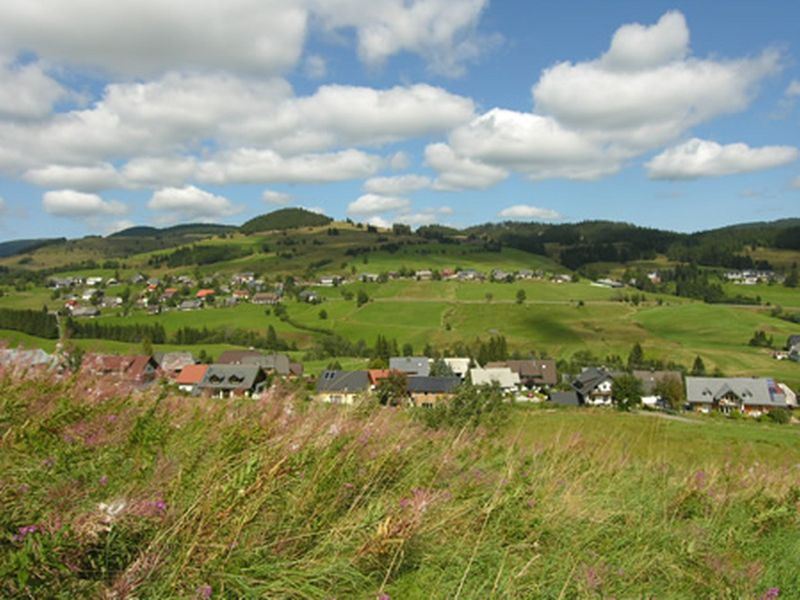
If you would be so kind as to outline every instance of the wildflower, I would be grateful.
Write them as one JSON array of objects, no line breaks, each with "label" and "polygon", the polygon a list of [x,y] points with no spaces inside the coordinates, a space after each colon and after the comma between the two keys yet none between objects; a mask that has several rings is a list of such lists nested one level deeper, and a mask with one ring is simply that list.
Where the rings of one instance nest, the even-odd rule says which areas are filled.
[{"label": "wildflower", "polygon": [[780,593],[780,588],[776,587],[771,587],[761,596],[760,600],[774,600],[779,597]]},{"label": "wildflower", "polygon": [[707,483],[707,474],[702,470],[698,470],[694,476],[694,481],[695,485],[698,489],[702,489],[706,487]]},{"label": "wildflower", "polygon": [[102,475],[99,480],[99,484],[102,486],[106,486],[108,483],[108,478],[106,475]]},{"label": "wildflower", "polygon": [[213,592],[212,587],[208,584],[204,584],[197,589],[198,597],[205,600],[211,598]]},{"label": "wildflower", "polygon": [[165,512],[167,508],[167,504],[166,503],[163,499],[159,499],[153,504],[154,508],[160,512]]},{"label": "wildflower", "polygon": [[39,528],[35,525],[26,525],[28,526],[19,527],[18,532],[12,536],[12,540],[16,542],[20,542],[24,540],[27,536],[37,532]]},{"label": "wildflower", "polygon": [[388,594],[384,593],[380,593],[377,597],[377,600],[391,600],[391,598]]},{"label": "wildflower", "polygon": [[55,463],[55,459],[52,457],[47,457],[42,463],[42,465],[46,468],[51,468]]}]

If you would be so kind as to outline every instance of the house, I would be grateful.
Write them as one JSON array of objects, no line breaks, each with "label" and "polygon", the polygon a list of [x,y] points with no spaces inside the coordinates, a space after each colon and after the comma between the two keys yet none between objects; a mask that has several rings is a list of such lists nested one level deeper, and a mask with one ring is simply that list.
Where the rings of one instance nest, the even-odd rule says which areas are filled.
[{"label": "house", "polygon": [[192,394],[194,394],[205,377],[209,365],[201,364],[192,364],[183,368],[174,381],[178,386],[179,390]]},{"label": "house", "polygon": [[298,294],[298,298],[301,302],[314,303],[319,302],[319,296],[314,291],[310,290],[303,290]]},{"label": "house", "polygon": [[635,370],[632,373],[634,377],[640,381],[642,385],[642,405],[649,407],[663,406],[663,400],[655,391],[656,386],[661,382],[665,380],[672,380],[683,386],[682,374],[678,371]]},{"label": "house", "polygon": [[491,362],[486,365],[487,368],[498,368],[507,367],[519,375],[520,381],[526,388],[530,389],[556,385],[558,382],[556,364],[554,360],[550,359],[529,359],[527,360],[511,360],[503,362]]},{"label": "house", "polygon": [[800,335],[790,335],[787,340],[786,349],[788,353],[787,357],[792,360],[796,361],[800,361]]},{"label": "house", "polygon": [[103,282],[103,277],[95,276],[91,276],[93,277],[87,277],[86,280],[86,285],[90,287],[95,287],[102,284]]},{"label": "house", "polygon": [[78,318],[93,318],[98,316],[101,314],[99,309],[94,306],[72,306],[71,309],[71,316]]},{"label": "house", "polygon": [[763,378],[725,378],[703,377],[686,377],[687,402],[694,410],[705,413],[716,411],[727,414],[737,411],[752,416],[759,416],[776,408],[788,408],[787,397],[782,388],[771,379]]},{"label": "house", "polygon": [[217,360],[217,364],[244,364],[244,358],[250,358],[257,359],[263,356],[261,352],[253,350],[227,350],[222,353]]},{"label": "house", "polygon": [[491,386],[497,384],[505,392],[511,392],[516,390],[520,383],[520,379],[519,375],[506,366],[501,368],[473,368],[469,370],[470,379],[473,385],[478,386],[487,385]]},{"label": "house", "polygon": [[250,299],[250,293],[245,290],[234,290],[232,293],[232,297],[237,301],[246,301]]},{"label": "house", "polygon": [[250,301],[254,304],[269,305],[277,305],[280,301],[280,295],[273,293],[261,292],[253,295]]},{"label": "house", "polygon": [[194,365],[196,362],[191,352],[182,351],[162,353],[160,352],[154,354],[154,358],[160,369],[168,378],[173,379],[177,377],[186,366]]},{"label": "house", "polygon": [[357,371],[325,371],[318,380],[316,390],[318,400],[329,403],[353,405],[360,396],[368,392],[370,385],[369,373],[365,370]]},{"label": "house", "polygon": [[433,276],[432,270],[424,269],[422,270],[417,270],[415,273],[415,279],[422,281],[427,280],[431,280]]},{"label": "house", "polygon": [[199,300],[209,301],[213,301],[215,293],[215,289],[205,288],[200,290],[196,293],[195,297]]},{"label": "house", "polygon": [[613,400],[612,396],[613,376],[610,372],[603,368],[588,367],[584,369],[576,378],[572,383],[573,390],[580,396],[581,403],[594,406],[610,406]]},{"label": "house", "polygon": [[379,274],[371,273],[361,273],[363,274],[359,275],[359,280],[362,282],[374,282],[378,281],[379,276],[377,275]]},{"label": "house", "polygon": [[369,369],[368,374],[371,388],[374,389],[383,380],[388,378],[393,372],[389,369]]},{"label": "house", "polygon": [[409,395],[411,404],[418,407],[432,407],[439,403],[446,401],[452,398],[456,390],[463,380],[456,376],[429,377],[411,376],[407,378],[407,391]]},{"label": "house", "polygon": [[28,369],[32,368],[37,369],[42,368],[46,369],[55,366],[57,359],[52,355],[40,349],[27,350],[25,349],[8,349],[4,348],[0,350],[0,366],[9,369],[19,368],[20,369]]},{"label": "house", "polygon": [[266,374],[259,366],[250,364],[213,364],[208,367],[202,380],[196,387],[202,394],[216,398],[247,397],[254,397],[261,393],[266,386]]},{"label": "house", "polygon": [[332,287],[340,285],[344,279],[340,276],[324,276],[320,278],[319,285],[327,287]]},{"label": "house", "polygon": [[203,308],[202,301],[198,300],[184,300],[179,304],[178,308],[182,311],[188,311],[197,310]]},{"label": "house", "polygon": [[426,357],[391,357],[389,361],[389,369],[399,371],[414,376],[422,376],[427,377],[430,372],[430,360]]},{"label": "house", "polygon": [[549,401],[556,405],[565,406],[572,406],[576,407],[582,404],[580,397],[575,391],[555,391],[550,393],[549,397]]},{"label": "house", "polygon": [[793,409],[798,407],[797,400],[797,396],[795,392],[790,388],[786,384],[778,382],[777,385],[781,390],[786,398],[786,403],[789,408]]},{"label": "house", "polygon": [[299,378],[303,376],[304,372],[304,364],[295,362],[290,362],[289,369],[289,376]]},{"label": "house", "polygon": [[287,376],[291,374],[291,364],[289,359],[286,355],[280,354],[276,354],[266,355],[259,353],[256,355],[248,354],[241,357],[240,364],[254,364],[259,366],[266,374],[274,373],[281,376]]},{"label": "house", "polygon": [[122,306],[123,302],[122,298],[118,296],[113,296],[109,297],[105,297],[100,303],[101,306],[105,308],[114,308]]},{"label": "house", "polygon": [[104,291],[91,288],[83,291],[81,296],[81,300],[86,301],[90,301],[96,297],[101,297],[104,295]]},{"label": "house", "polygon": [[102,377],[115,376],[125,382],[137,385],[143,385],[152,382],[156,377],[158,365],[152,356],[137,355],[131,356],[89,354],[84,357],[81,366],[81,371],[86,374]]},{"label": "house", "polygon": [[456,357],[443,359],[454,375],[459,377],[463,381],[466,377],[469,371],[472,362],[470,358]]},{"label": "house", "polygon": [[178,289],[173,287],[169,287],[164,290],[161,296],[161,300],[168,300],[170,299],[178,293]]}]

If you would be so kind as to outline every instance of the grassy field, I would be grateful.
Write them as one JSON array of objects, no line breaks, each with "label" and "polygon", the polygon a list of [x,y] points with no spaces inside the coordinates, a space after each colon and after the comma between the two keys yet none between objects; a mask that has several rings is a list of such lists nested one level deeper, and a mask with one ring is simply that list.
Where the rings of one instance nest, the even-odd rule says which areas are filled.
[{"label": "grassy field", "polygon": [[426,429],[402,409],[330,407],[295,400],[289,390],[275,390],[268,398],[226,402],[152,394],[116,395],[97,391],[90,382],[18,381],[3,380],[0,415],[0,507],[0,593],[3,597],[276,598],[450,599],[521,598],[790,598],[799,589],[800,517],[797,510],[798,427],[698,418],[684,421],[598,410],[513,409],[498,429]]}]

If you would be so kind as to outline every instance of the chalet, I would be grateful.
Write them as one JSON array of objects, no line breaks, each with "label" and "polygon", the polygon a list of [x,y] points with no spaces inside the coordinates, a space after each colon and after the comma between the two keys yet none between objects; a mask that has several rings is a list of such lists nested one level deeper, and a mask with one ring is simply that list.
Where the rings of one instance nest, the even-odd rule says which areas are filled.
[{"label": "chalet", "polygon": [[353,405],[359,397],[368,392],[370,387],[369,372],[364,370],[357,371],[326,371],[318,378],[316,390],[318,400],[329,403]]},{"label": "chalet", "polygon": [[99,290],[92,288],[83,291],[81,297],[82,301],[90,301],[96,297],[102,297],[104,294],[102,290]]},{"label": "chalet", "polygon": [[491,274],[491,279],[494,281],[508,281],[513,280],[513,275],[503,270],[499,269],[494,269]]},{"label": "chalet", "polygon": [[520,383],[520,376],[507,367],[502,368],[473,368],[469,370],[470,379],[473,385],[478,386],[486,385],[490,386],[497,385],[506,393],[516,391]]},{"label": "chalet", "polygon": [[246,272],[242,273],[236,274],[231,277],[231,283],[234,285],[245,285],[251,283],[255,280],[255,274],[252,272]]},{"label": "chalet", "polygon": [[415,273],[415,278],[419,281],[431,280],[433,276],[432,270],[424,269],[422,270],[417,270]]},{"label": "chalet", "polygon": [[663,406],[664,400],[655,391],[659,383],[665,380],[672,380],[678,383],[682,388],[683,384],[682,374],[678,371],[635,370],[631,374],[641,382],[642,386],[642,405],[651,407]]},{"label": "chalet", "polygon": [[470,358],[466,357],[452,357],[443,359],[445,363],[450,369],[454,375],[458,377],[463,381],[466,377],[469,371],[472,362]]},{"label": "chalet", "polygon": [[71,287],[76,284],[74,278],[70,277],[64,278],[52,278],[48,280],[48,287],[56,289],[63,289]]},{"label": "chalet", "polygon": [[251,301],[253,304],[268,305],[277,305],[280,301],[280,296],[274,293],[260,292],[252,295]]},{"label": "chalet", "polygon": [[466,269],[460,271],[457,275],[459,280],[464,281],[472,281],[482,279],[482,275],[477,271],[473,269]]},{"label": "chalet", "polygon": [[788,338],[786,346],[787,354],[787,358],[796,362],[800,362],[800,335],[793,335]]},{"label": "chalet", "polygon": [[289,377],[294,377],[299,378],[304,375],[304,366],[302,363],[294,362],[290,362],[289,369]]},{"label": "chalet", "polygon": [[403,372],[408,375],[428,377],[430,370],[430,360],[426,357],[391,357],[389,363],[389,369]]},{"label": "chalet", "polygon": [[241,364],[253,364],[258,366],[267,374],[273,373],[284,377],[291,375],[291,363],[288,357],[282,354],[275,354],[267,355],[259,354],[258,356],[248,355],[242,357]]},{"label": "chalet", "polygon": [[703,377],[686,377],[687,402],[694,410],[705,413],[716,411],[727,414],[737,411],[752,416],[759,416],[776,408],[788,408],[787,398],[782,388],[771,379],[763,378],[725,378]]},{"label": "chalet", "polygon": [[249,358],[258,359],[264,355],[261,352],[253,350],[227,350],[222,353],[217,360],[217,364],[245,364],[244,359]]},{"label": "chalet", "polygon": [[521,384],[530,389],[556,385],[558,382],[556,364],[554,360],[548,359],[530,359],[526,360],[511,360],[503,362],[491,362],[486,365],[487,368],[498,368],[507,367],[519,375]]},{"label": "chalet", "polygon": [[419,407],[432,407],[439,403],[444,402],[452,398],[456,391],[462,380],[458,376],[427,377],[411,376],[407,378],[407,391],[412,405]]},{"label": "chalet", "polygon": [[591,283],[591,285],[599,287],[614,288],[622,288],[625,286],[622,282],[608,278],[603,278]]},{"label": "chalet", "polygon": [[117,296],[112,296],[108,297],[105,297],[101,300],[100,305],[105,308],[115,308],[123,305],[123,301],[122,297]]},{"label": "chalet", "polygon": [[97,307],[93,306],[71,306],[71,315],[76,318],[92,318],[96,317],[100,315],[100,311]]},{"label": "chalet", "polygon": [[572,383],[573,390],[579,395],[581,403],[594,406],[607,406],[611,405],[613,400],[612,396],[613,376],[610,372],[603,368],[590,367],[583,370]]},{"label": "chalet", "polygon": [[161,300],[163,301],[172,299],[178,292],[178,288],[170,287],[165,289],[161,295]]},{"label": "chalet", "polygon": [[183,301],[179,304],[178,309],[182,311],[189,311],[201,309],[203,308],[203,304],[201,300],[187,300],[189,299]]},{"label": "chalet", "polygon": [[208,365],[202,364],[192,364],[183,368],[176,378],[175,382],[180,390],[192,394],[198,391],[198,387],[202,382],[208,369]]},{"label": "chalet", "polygon": [[555,283],[568,283],[572,282],[572,276],[565,274],[557,274],[551,277],[551,281]]},{"label": "chalet", "polygon": [[204,395],[222,399],[241,396],[252,397],[259,395],[266,388],[266,374],[258,365],[235,364],[213,364],[208,366],[202,381],[197,385],[197,389]]},{"label": "chalet", "polygon": [[104,377],[114,376],[125,382],[137,385],[143,385],[152,382],[156,377],[158,365],[152,356],[126,356],[91,354],[84,357],[81,367],[82,372],[89,375]]}]

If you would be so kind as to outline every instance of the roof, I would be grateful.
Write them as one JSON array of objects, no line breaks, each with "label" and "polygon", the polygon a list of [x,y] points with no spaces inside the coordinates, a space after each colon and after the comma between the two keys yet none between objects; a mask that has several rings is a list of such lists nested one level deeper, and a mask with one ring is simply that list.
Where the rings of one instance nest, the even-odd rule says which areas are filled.
[{"label": "roof", "polygon": [[503,362],[491,362],[486,365],[487,368],[493,368],[506,367],[510,368],[513,372],[518,373],[521,379],[531,379],[549,385],[554,385],[558,382],[557,377],[557,372],[555,360],[549,359],[530,359],[526,360],[511,360]]},{"label": "roof", "polygon": [[123,374],[127,377],[137,379],[144,375],[148,364],[154,368],[158,367],[153,357],[140,355],[136,356],[93,354],[86,355],[82,362],[82,369],[91,370],[101,373],[114,373]]},{"label": "roof", "polygon": [[191,352],[181,351],[175,351],[177,352],[158,353],[154,355],[154,357],[161,368],[166,371],[179,371],[190,365],[192,365],[196,362]]},{"label": "roof", "polygon": [[469,370],[471,362],[471,358],[460,358],[455,357],[451,358],[443,358],[444,362],[450,367],[454,374],[465,375]]},{"label": "roof", "polygon": [[303,375],[304,371],[304,365],[301,363],[291,362],[289,366],[290,372],[293,375],[299,377]]},{"label": "roof", "polygon": [[202,298],[213,295],[215,294],[215,290],[211,289],[202,289],[197,292],[196,297],[198,298]]},{"label": "roof", "polygon": [[519,385],[520,381],[519,375],[506,367],[501,368],[474,368],[470,370],[470,378],[473,385],[490,385],[497,383],[503,388],[511,388]]},{"label": "roof", "polygon": [[407,378],[407,391],[411,393],[453,393],[461,383],[460,377],[454,376],[427,377],[417,376],[412,376]]},{"label": "roof", "polygon": [[55,361],[53,356],[40,349],[25,350],[21,349],[0,349],[0,365],[8,366],[12,365],[25,366],[49,365]]},{"label": "roof", "polygon": [[549,399],[552,403],[565,406],[580,406],[580,399],[578,395],[575,391],[557,391],[551,393]]},{"label": "roof", "polygon": [[[241,364],[252,364],[260,366],[262,369],[274,371],[280,375],[288,375],[290,372],[290,360],[286,355],[278,354],[265,355],[258,353],[255,355],[250,354],[242,357]],[[221,359],[219,362],[223,362]]]},{"label": "roof", "polygon": [[404,372],[408,374],[423,376],[429,375],[430,371],[430,360],[426,357],[391,357],[389,363],[389,368],[392,370],[396,370]]},{"label": "roof", "polygon": [[367,390],[369,386],[369,373],[365,370],[360,370],[356,371],[325,371],[320,377],[317,382],[317,392],[361,392]]},{"label": "roof", "polygon": [[790,335],[788,338],[786,348],[789,349],[793,348],[795,346],[800,345],[800,335]]},{"label": "roof", "polygon": [[250,350],[227,350],[222,353],[217,360],[217,364],[242,364],[245,358],[250,357],[258,358],[264,356],[261,352]]},{"label": "roof", "polygon": [[194,364],[184,367],[183,369],[177,377],[175,382],[179,385],[197,385],[202,381],[208,369],[208,365],[202,364]]},{"label": "roof", "polygon": [[579,393],[589,393],[606,381],[613,380],[613,375],[605,369],[601,368],[590,367],[583,370],[575,379],[572,384],[573,388]]},{"label": "roof", "polygon": [[777,407],[787,405],[786,396],[783,391],[772,379],[760,378],[724,378],[702,377],[686,377],[687,402],[698,404],[712,404],[725,395],[731,393],[741,400],[743,405]]},{"label": "roof", "polygon": [[633,374],[642,384],[643,391],[645,395],[649,395],[653,393],[658,382],[664,380],[673,379],[682,384],[682,374],[678,371],[666,371],[634,370]]},{"label": "roof", "polygon": [[253,388],[263,377],[263,371],[256,365],[235,365],[213,364],[208,366],[205,375],[199,385],[200,388],[209,389],[236,390],[248,390]]},{"label": "roof", "polygon": [[387,369],[369,369],[368,371],[369,377],[371,384],[375,385],[380,380],[388,378],[392,372],[391,370]]}]

